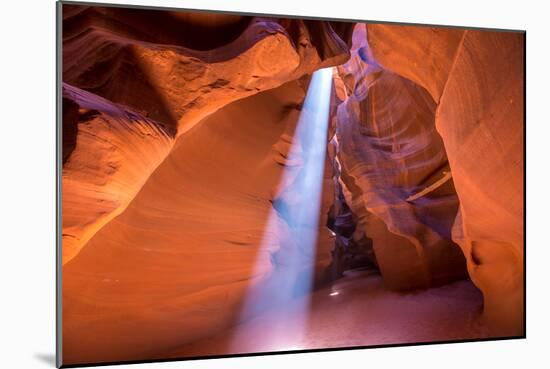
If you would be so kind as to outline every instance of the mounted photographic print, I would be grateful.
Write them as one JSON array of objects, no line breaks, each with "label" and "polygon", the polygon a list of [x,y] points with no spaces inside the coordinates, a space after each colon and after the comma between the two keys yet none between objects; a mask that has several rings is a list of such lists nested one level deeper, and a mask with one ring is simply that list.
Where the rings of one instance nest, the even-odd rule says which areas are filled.
[{"label": "mounted photographic print", "polygon": [[69,2],[59,2],[58,13],[58,365],[63,367],[391,346],[525,337],[524,239],[525,31],[519,31],[315,18],[299,15],[268,15]]}]

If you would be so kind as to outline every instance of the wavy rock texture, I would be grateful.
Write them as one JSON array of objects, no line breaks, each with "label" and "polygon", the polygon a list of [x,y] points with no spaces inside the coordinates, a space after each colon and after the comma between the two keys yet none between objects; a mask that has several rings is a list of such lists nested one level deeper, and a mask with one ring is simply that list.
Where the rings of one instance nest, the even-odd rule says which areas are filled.
[{"label": "wavy rock texture", "polygon": [[500,335],[520,335],[524,333],[523,310],[523,236],[523,125],[524,34],[469,30],[463,31],[376,25],[367,25],[371,54],[382,64],[396,73],[411,79],[430,91],[435,101],[439,101],[436,117],[436,126],[443,139],[460,204],[453,231],[453,239],[461,246],[466,257],[470,276],[483,293],[485,314],[492,326],[494,333]]},{"label": "wavy rock texture", "polygon": [[451,180],[433,191],[413,201],[406,201],[409,196],[428,187],[442,177],[449,167],[442,140],[435,128],[435,104],[429,93],[419,85],[379,66],[369,53],[364,25],[357,25],[355,38],[358,43],[354,48],[351,60],[339,68],[341,78],[345,83],[350,96],[338,107],[336,119],[339,152],[338,157],[342,167],[342,180],[348,192],[348,202],[359,218],[359,232],[373,239],[374,251],[386,286],[398,290],[407,290],[443,284],[466,275],[465,262],[459,248],[451,241],[451,229],[458,207],[458,199]]},{"label": "wavy rock texture", "polygon": [[98,96],[71,86],[63,84],[63,108],[64,112],[63,131],[63,207],[63,260],[67,261],[73,258],[93,235],[113,218],[122,212],[129,201],[136,195],[148,178],[147,174],[152,172],[164,159],[171,149],[175,138],[161,125],[125,107],[110,102]]},{"label": "wavy rock texture", "polygon": [[[269,282],[269,277],[294,259],[297,242],[290,237],[291,233],[283,218],[276,217],[277,227],[265,234],[269,214],[274,214],[272,203],[289,184],[281,182],[281,172],[290,165],[299,172],[300,158],[283,157],[285,143],[293,133],[299,113],[294,107],[304,98],[304,90],[297,81],[228,105],[182,136],[169,156],[154,172],[124,212],[99,230],[76,257],[64,267],[64,354],[66,363],[142,359],[161,356],[165,352],[228,328],[240,318],[241,304],[250,286]],[[329,263],[333,240],[325,226],[311,232],[319,232],[315,270],[322,271]],[[323,191],[330,194],[334,190],[328,185]],[[324,203],[323,212],[331,205]],[[297,194],[289,194],[289,198],[297,198]],[[263,237],[270,240],[262,244]]]},{"label": "wavy rock texture", "polygon": [[436,125],[444,140],[460,201],[460,215],[456,219],[454,237],[461,245],[467,258],[471,278],[484,293],[484,304],[487,316],[497,333],[504,335],[521,335],[524,331],[523,308],[524,242],[523,175],[524,171],[523,160],[524,92],[523,85],[524,35],[474,31],[466,31],[462,46],[458,53],[438,109]]},{"label": "wavy rock texture", "polygon": [[[217,15],[210,16],[162,11],[63,5],[63,80],[67,86],[81,89],[108,100],[144,117],[167,136],[168,153],[175,138],[185,133],[204,118],[229,103],[296,79],[317,69],[341,63],[348,58],[348,46],[328,23]],[[129,156],[115,168],[100,173],[89,166],[82,166],[78,181],[72,178],[73,171],[64,172],[64,190],[68,197],[68,203],[63,210],[69,225],[63,236],[63,262],[68,263],[82,248],[86,242],[101,226],[122,212],[134,196],[137,185],[145,182],[163,158],[141,158],[146,155]],[[70,187],[77,182],[79,187],[93,188],[93,181],[114,182],[114,176],[121,178],[132,178],[133,183],[116,201],[104,202],[95,194]],[[72,146],[64,152],[64,157],[81,156],[102,150],[105,143],[98,139],[81,139],[79,115],[72,114],[64,119],[78,119],[73,125]],[[127,137],[120,130],[116,150],[123,152],[145,145],[137,136]],[[340,26],[336,28],[345,39],[351,26]],[[88,204],[84,209],[70,204]],[[68,114],[75,110],[67,107]]]},{"label": "wavy rock texture", "polygon": [[377,63],[387,69],[415,82],[426,89],[431,95],[435,102],[439,103],[443,90],[448,78],[458,48],[462,41],[464,30],[444,28],[390,25],[380,25],[368,25],[368,39],[369,49]]},{"label": "wavy rock texture", "polygon": [[[435,287],[468,275],[483,292],[485,314],[496,336],[522,333],[523,261],[522,187],[523,37],[517,34],[379,25],[358,25],[351,35],[353,24],[258,17],[63,5],[63,314],[64,364],[158,358],[204,341],[252,317],[241,314],[250,291],[267,291],[277,278],[298,264],[300,276],[313,272],[317,286],[322,284],[335,260],[331,255],[351,245],[380,270],[385,288],[401,291]],[[307,265],[289,215],[304,206],[302,197],[291,185],[300,175],[305,159],[289,151],[312,71],[335,65],[319,225],[313,222],[297,227],[318,237],[314,265]],[[464,304],[469,306],[452,326],[475,319],[480,296],[472,286]],[[449,310],[439,302],[440,319],[462,309],[460,304]],[[460,290],[470,282],[462,281],[450,290]],[[427,290],[427,302],[439,300]],[[415,294],[408,295],[412,306],[417,306]],[[404,294],[388,292],[396,301]],[[480,332],[467,330],[469,334],[481,338]],[[332,222],[334,233],[324,226]]]}]

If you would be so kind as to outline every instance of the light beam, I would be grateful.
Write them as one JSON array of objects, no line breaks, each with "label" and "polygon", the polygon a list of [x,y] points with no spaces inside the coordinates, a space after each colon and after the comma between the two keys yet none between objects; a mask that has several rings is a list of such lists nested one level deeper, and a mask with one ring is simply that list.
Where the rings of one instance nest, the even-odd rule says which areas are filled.
[{"label": "light beam", "polygon": [[289,241],[285,242],[272,257],[274,271],[268,278],[249,287],[244,300],[239,320],[243,322],[257,316],[269,309],[269,328],[262,332],[250,332],[242,325],[236,325],[231,345],[231,352],[274,351],[285,351],[289,347],[300,347],[300,341],[307,324],[309,309],[309,296],[312,288],[321,203],[322,188],[327,142],[327,137],[332,79],[332,68],[317,70],[312,76],[296,128],[288,158],[300,158],[302,164],[297,174],[294,166],[285,166],[280,183],[290,183],[284,191],[298,196],[298,204],[287,205],[284,201],[274,202],[269,214],[259,250],[254,275],[262,268],[262,251],[269,250],[272,244],[278,241],[280,222],[285,222],[290,233]]}]

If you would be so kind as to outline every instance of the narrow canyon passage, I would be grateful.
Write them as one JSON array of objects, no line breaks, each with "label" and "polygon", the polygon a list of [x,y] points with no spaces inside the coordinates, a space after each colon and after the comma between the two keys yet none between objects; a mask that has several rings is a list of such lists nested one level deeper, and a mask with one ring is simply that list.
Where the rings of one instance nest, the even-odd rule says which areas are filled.
[{"label": "narrow canyon passage", "polygon": [[[392,245],[408,250],[410,246],[389,233],[383,224],[372,219],[363,220],[346,204],[353,201],[339,175],[336,140],[330,140],[329,147],[322,144],[328,136],[336,137],[334,126],[322,128],[335,104],[333,87],[306,79],[287,83],[280,87],[231,104],[212,115],[178,140],[172,153],[154,172],[125,211],[98,232],[76,258],[65,266],[65,335],[80,337],[75,346],[68,345],[70,352],[81,357],[109,357],[111,352],[128,356],[145,351],[151,357],[230,354],[240,352],[273,351],[384,344],[486,337],[481,318],[482,294],[467,280],[423,291],[392,292],[392,280],[416,262],[413,253],[404,253],[399,249],[375,256],[375,247],[386,249]],[[100,312],[94,320],[79,321],[75,312],[90,312]],[[384,283],[379,272],[388,259],[394,269],[382,270],[388,280]],[[326,112],[319,117],[304,115],[305,108]],[[308,94],[312,96],[309,107],[302,106]],[[325,79],[333,77],[333,70],[324,71]],[[361,226],[361,221],[369,224],[368,235]],[[408,284],[420,280],[417,276],[408,277]],[[308,147],[318,151],[313,157],[308,152]]]},{"label": "narrow canyon passage", "polygon": [[[67,364],[127,361],[265,352],[522,336],[524,332],[523,315],[522,99],[523,41],[520,35],[488,31],[226,15],[202,16],[191,13],[133,10],[65,5],[64,10],[63,131],[63,230],[62,265],[63,361]],[[492,59],[503,61],[496,68]]]}]

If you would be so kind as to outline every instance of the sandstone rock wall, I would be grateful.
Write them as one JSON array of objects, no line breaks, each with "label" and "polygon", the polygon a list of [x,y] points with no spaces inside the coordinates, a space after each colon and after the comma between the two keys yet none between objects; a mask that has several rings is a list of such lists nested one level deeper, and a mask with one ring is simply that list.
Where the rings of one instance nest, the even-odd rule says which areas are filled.
[{"label": "sandstone rock wall", "polygon": [[365,33],[365,25],[358,25],[354,36],[355,42],[351,60],[337,69],[347,89],[347,98],[338,108],[336,119],[339,153],[338,157],[342,167],[341,177],[348,194],[348,202],[359,218],[359,231],[373,240],[374,251],[385,283],[390,289],[409,290],[443,284],[466,275],[465,260],[458,247],[451,239],[451,230],[458,207],[458,199],[451,180],[446,182],[435,190],[414,199],[410,197],[432,186],[442,178],[448,170],[448,162],[442,140],[435,128],[435,116],[436,104],[426,89],[411,81],[380,66],[370,52]]},{"label": "sandstone rock wall", "polygon": [[[168,157],[155,169],[124,211],[96,232],[73,260],[63,267],[63,316],[64,358],[67,363],[140,359],[160,357],[174,348],[209,336],[228,328],[242,319],[243,304],[253,288],[260,289],[289,264],[304,262],[296,258],[300,240],[295,239],[285,220],[274,209],[274,202],[290,183],[282,182],[282,173],[290,166],[300,172],[301,158],[284,156],[300,114],[296,108],[304,98],[306,85],[295,80],[280,87],[228,105],[180,137]],[[319,278],[330,262],[330,251],[334,242],[324,224],[310,231],[318,234],[317,253],[312,266]],[[322,215],[331,205],[333,189],[328,185],[323,189]],[[298,193],[287,193],[287,206],[295,206],[288,200],[300,198]],[[267,227],[270,217],[275,226]],[[311,267],[304,263],[304,271]]]},{"label": "sandstone rock wall", "polygon": [[473,281],[484,292],[484,307],[488,319],[496,331],[503,335],[521,335],[524,331],[523,309],[524,241],[524,174],[524,130],[523,47],[524,35],[517,34],[475,31],[467,31],[461,47],[458,51],[437,112],[436,126],[444,141],[460,201],[460,213],[456,219],[453,237],[461,246],[468,261],[469,271]]},{"label": "sandstone rock wall", "polygon": [[[64,200],[63,216],[67,223],[63,238],[63,262],[66,263],[79,253],[86,242],[98,229],[123,211],[139,188],[171,150],[176,138],[184,134],[207,116],[229,103],[299,78],[320,68],[344,62],[349,57],[347,45],[328,23],[221,15],[206,17],[202,14],[105,7],[92,7],[63,5],[63,80],[67,89],[89,91],[85,99],[98,100],[102,98],[114,105],[144,119],[164,137],[162,156],[159,150],[154,154],[127,155],[108,171],[99,171],[91,164],[81,160],[75,164],[77,158],[90,157],[90,153],[101,154],[105,147],[100,131],[106,126],[93,127],[98,121],[85,120],[86,114],[75,114],[75,104],[80,106],[82,101],[74,101],[70,94],[66,96],[65,121],[71,121],[72,130],[63,148],[66,167],[63,184]],[[132,186],[119,192],[116,200],[101,199],[101,195],[81,189],[94,187],[94,181],[113,183],[116,178],[131,178]],[[134,135],[118,130],[118,142],[109,148],[118,153],[139,151],[139,147],[147,146],[148,134]],[[100,136],[83,135],[85,123],[89,130],[100,132]],[[347,34],[345,24],[337,29],[343,38]],[[72,166],[78,166],[78,179],[72,178],[75,172],[68,169]],[[132,131],[136,125],[129,121],[125,123]],[[88,204],[83,207],[76,204]]]},{"label": "sandstone rock wall", "polygon": [[428,27],[391,26],[370,24],[366,27],[370,54],[384,68],[409,79],[428,90],[437,105],[435,125],[442,139],[460,204],[459,211],[454,219],[453,240],[460,245],[466,258],[470,277],[483,292],[485,314],[497,335],[520,335],[524,333],[523,310],[524,217],[523,198],[524,83],[524,34],[512,32],[500,32],[476,30],[436,29]]}]

